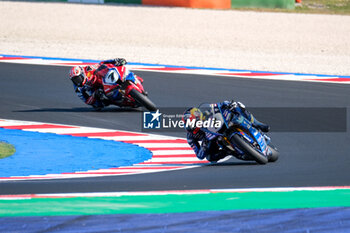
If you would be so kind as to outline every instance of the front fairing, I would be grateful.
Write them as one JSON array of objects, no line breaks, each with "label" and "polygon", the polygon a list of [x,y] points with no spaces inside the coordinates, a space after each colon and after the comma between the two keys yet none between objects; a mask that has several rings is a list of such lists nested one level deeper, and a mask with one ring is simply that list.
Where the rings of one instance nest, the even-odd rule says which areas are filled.
[{"label": "front fairing", "polygon": [[136,89],[143,94],[144,90],[142,84],[137,78],[134,74],[134,73],[129,71],[125,66],[108,66],[108,70],[102,78],[104,90],[106,94],[114,89],[119,88],[121,85],[123,90],[124,88],[125,90],[126,95],[128,95],[131,89]]},{"label": "front fairing", "polygon": [[110,68],[102,78],[102,80],[104,91],[107,95],[112,91],[120,86],[119,83],[121,79],[121,75],[119,70],[115,67],[111,68]]},{"label": "front fairing", "polygon": [[258,147],[260,151],[261,152],[266,155],[267,155],[268,151],[267,143],[263,134],[259,130],[254,127],[250,121],[241,114],[238,111],[238,114],[234,114],[234,116],[232,120],[232,122],[237,129],[238,129],[237,133],[240,133],[248,142],[252,144],[257,143],[259,147]]}]

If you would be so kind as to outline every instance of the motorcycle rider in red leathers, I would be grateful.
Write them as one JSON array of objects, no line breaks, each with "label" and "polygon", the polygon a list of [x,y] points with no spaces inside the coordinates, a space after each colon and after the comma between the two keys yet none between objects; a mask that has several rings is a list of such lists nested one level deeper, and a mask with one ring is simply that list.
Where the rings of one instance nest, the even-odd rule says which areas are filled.
[{"label": "motorcycle rider in red leathers", "polygon": [[[118,89],[112,92],[110,96],[107,97],[104,92],[103,85],[103,81],[107,83],[113,74],[115,79],[118,79],[117,83],[121,85],[123,81],[119,78],[114,75],[114,71],[116,66],[123,66],[127,63],[125,59],[121,58],[117,58],[103,61],[94,65],[82,66],[75,66],[70,70],[69,75],[70,80],[73,82],[74,89],[76,93],[81,100],[87,104],[92,106],[94,109],[99,110],[109,105],[111,99],[116,103],[123,101],[122,96]],[[135,76],[132,72],[128,72],[126,79],[135,82]],[[136,77],[142,82],[143,81],[140,77]]]}]

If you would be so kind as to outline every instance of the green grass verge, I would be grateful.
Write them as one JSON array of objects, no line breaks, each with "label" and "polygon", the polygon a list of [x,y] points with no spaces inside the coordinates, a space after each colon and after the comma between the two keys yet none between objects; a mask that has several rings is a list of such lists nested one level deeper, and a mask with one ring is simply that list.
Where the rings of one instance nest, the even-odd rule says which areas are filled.
[{"label": "green grass verge", "polygon": [[15,153],[15,149],[13,145],[3,142],[0,141],[0,159],[8,157]]},{"label": "green grass verge", "polygon": [[282,9],[274,8],[276,9],[268,8],[238,8],[238,10],[244,10],[242,11],[248,10],[252,11],[251,10],[259,12],[277,12],[296,13],[300,13],[323,14],[331,14],[346,15],[350,15],[350,0],[302,0],[302,4],[297,4],[295,5],[295,9]]},{"label": "green grass verge", "polygon": [[295,11],[301,13],[312,13],[331,14],[345,14],[349,15],[350,13],[350,1],[348,0],[302,0],[302,1],[301,5],[296,7]]},{"label": "green grass verge", "polygon": [[0,200],[0,217],[9,216],[47,216],[70,215],[122,214],[175,213],[203,211],[218,211],[229,210],[252,209],[284,209],[307,208],[334,207],[350,207],[350,190],[332,190],[330,191],[301,191],[279,192],[264,192],[230,193],[194,194],[176,195],[172,194],[166,195],[150,195],[130,196],[106,197],[78,197],[56,198],[40,198],[9,200]]}]

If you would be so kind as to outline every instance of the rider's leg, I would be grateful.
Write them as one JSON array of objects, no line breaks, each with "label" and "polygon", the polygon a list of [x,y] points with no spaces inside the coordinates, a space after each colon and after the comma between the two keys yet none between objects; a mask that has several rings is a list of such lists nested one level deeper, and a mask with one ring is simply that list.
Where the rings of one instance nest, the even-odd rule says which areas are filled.
[{"label": "rider's leg", "polygon": [[209,147],[207,151],[206,157],[208,161],[212,162],[216,162],[226,157],[227,155],[226,151],[222,150],[215,141],[211,141],[209,145]]},{"label": "rider's leg", "polygon": [[264,132],[269,132],[270,128],[269,125],[268,125],[257,120],[248,110],[244,109],[244,113],[245,113],[247,118],[253,125],[255,127],[259,129]]},{"label": "rider's leg", "polygon": [[119,89],[116,89],[114,90],[108,94],[108,98],[115,104],[119,104],[123,102],[123,97],[122,93],[120,93]]}]

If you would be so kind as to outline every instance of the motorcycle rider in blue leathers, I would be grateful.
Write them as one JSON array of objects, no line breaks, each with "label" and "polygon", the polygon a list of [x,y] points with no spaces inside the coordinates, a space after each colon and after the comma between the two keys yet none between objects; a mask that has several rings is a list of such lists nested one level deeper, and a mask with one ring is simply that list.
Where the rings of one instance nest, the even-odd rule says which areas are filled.
[{"label": "motorcycle rider in blue leathers", "polygon": [[[201,160],[206,159],[211,162],[216,162],[221,159],[222,159],[228,155],[226,151],[222,150],[218,144],[216,140],[208,139],[208,134],[200,128],[195,128],[187,127],[187,141],[194,151],[197,157]],[[232,112],[240,112],[250,121],[251,121],[253,126],[259,129],[264,132],[269,132],[269,126],[261,122],[254,118],[252,114],[248,111],[242,103],[233,101],[225,101],[221,103],[217,103],[221,109],[228,109]],[[194,119],[199,120],[201,115],[202,114],[198,108],[188,108],[184,113],[183,120],[185,121]],[[252,160],[244,156],[233,155],[237,158],[243,160]]]}]

